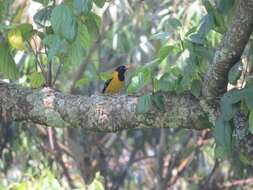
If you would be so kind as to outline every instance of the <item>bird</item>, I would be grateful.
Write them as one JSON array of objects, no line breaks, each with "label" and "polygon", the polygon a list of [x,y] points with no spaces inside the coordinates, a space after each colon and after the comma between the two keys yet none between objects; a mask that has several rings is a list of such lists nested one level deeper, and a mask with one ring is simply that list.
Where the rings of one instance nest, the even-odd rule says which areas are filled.
[{"label": "bird", "polygon": [[115,94],[119,93],[124,86],[125,76],[125,72],[128,70],[129,66],[125,65],[119,65],[113,72],[111,78],[106,81],[103,88],[102,93],[105,94]]}]

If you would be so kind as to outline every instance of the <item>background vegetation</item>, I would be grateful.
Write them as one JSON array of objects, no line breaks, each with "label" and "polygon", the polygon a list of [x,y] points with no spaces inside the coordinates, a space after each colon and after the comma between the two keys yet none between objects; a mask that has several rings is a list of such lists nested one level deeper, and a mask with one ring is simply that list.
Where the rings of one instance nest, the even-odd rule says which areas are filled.
[{"label": "background vegetation", "polygon": [[[140,97],[136,112],[143,114],[148,112],[151,107],[157,107],[161,112],[164,108],[161,97],[155,93],[159,91],[172,91],[180,95],[189,90],[196,98],[201,96],[203,78],[214,55],[215,50],[235,13],[239,0],[220,0],[216,1],[202,0],[114,0],[106,2],[102,0],[67,0],[63,1],[51,0],[0,0],[0,65],[1,79],[31,88],[52,87],[67,93],[89,95],[100,92],[112,69],[123,64],[132,64],[133,68],[128,73],[124,93]],[[250,40],[244,52],[243,60],[232,68],[229,73],[229,89],[235,88],[221,97],[221,114],[211,134],[210,128],[198,131],[177,128],[163,129],[148,129],[128,130],[116,133],[98,133],[72,128],[52,128],[29,122],[0,121],[0,189],[105,189],[222,189],[226,188],[251,189],[253,183],[251,153],[240,149],[239,139],[233,138],[235,124],[231,121],[235,113],[233,106],[237,105],[249,120],[245,129],[248,135],[253,131],[252,86],[250,74],[252,63],[252,46]]]}]

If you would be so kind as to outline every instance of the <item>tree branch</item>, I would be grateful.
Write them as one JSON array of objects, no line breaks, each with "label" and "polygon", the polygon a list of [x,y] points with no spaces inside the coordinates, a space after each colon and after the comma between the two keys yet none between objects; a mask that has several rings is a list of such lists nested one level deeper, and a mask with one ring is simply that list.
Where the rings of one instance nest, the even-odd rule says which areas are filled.
[{"label": "tree branch", "polygon": [[226,91],[228,80],[228,73],[230,69],[235,63],[239,61],[245,47],[248,41],[253,29],[253,0],[241,0],[235,16],[225,34],[222,41],[218,47],[215,53],[212,64],[209,67],[208,73],[205,77],[203,88],[203,96],[212,98],[216,97],[222,94]]},{"label": "tree branch", "polygon": [[136,109],[138,98],[123,95],[117,96],[92,95],[91,97],[65,94],[53,90],[49,88],[37,89],[30,89],[16,86],[8,83],[0,82],[0,116],[8,120],[13,120],[20,121],[29,120],[35,123],[41,124],[54,127],[73,127],[96,131],[107,132],[113,132],[125,129],[142,128],[146,128],[150,127],[155,128],[163,128],[178,127],[199,129],[209,127],[212,125],[208,122],[207,115],[200,106],[200,101],[190,95],[185,95],[179,96],[173,93],[161,94],[163,96],[166,109],[164,113],[160,112],[154,108],[144,115],[140,115],[136,114]]}]

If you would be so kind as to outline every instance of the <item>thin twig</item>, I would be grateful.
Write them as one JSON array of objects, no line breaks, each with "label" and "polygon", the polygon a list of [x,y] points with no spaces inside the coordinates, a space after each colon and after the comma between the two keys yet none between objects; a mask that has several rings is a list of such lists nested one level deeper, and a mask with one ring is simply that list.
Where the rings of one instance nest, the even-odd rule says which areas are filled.
[{"label": "thin twig", "polygon": [[215,162],[211,172],[210,173],[205,180],[204,184],[200,186],[200,189],[209,189],[209,187],[211,183],[211,182],[216,170],[217,170],[218,167],[219,169],[219,162],[216,158],[215,161]]},{"label": "thin twig", "polygon": [[64,59],[61,59],[60,64],[58,67],[53,81],[52,86],[54,86],[59,75],[63,64],[64,63]]},{"label": "thin twig", "polygon": [[38,58],[37,46],[35,40],[32,38],[33,41],[35,46],[35,52],[33,49],[30,43],[30,42],[27,41],[30,48],[35,58],[35,66],[37,71],[37,66],[38,68],[38,65],[41,70],[44,78],[46,81],[46,73],[44,69],[44,68],[40,62]]},{"label": "thin twig", "polygon": [[[46,84],[48,87],[52,87],[52,60],[49,60],[48,63],[47,77]],[[45,48],[45,52],[48,58],[48,51],[46,47]]]},{"label": "thin twig", "polygon": [[131,153],[131,154],[130,158],[128,162],[123,169],[122,171],[121,169],[121,173],[118,176],[117,180],[115,180],[115,184],[113,185],[111,189],[114,190],[118,190],[121,184],[123,183],[128,171],[129,171],[129,169],[133,163],[135,159],[135,155],[137,154],[138,150],[138,148],[135,148]]},{"label": "thin twig", "polygon": [[233,180],[235,181],[228,182],[223,185],[222,184],[222,188],[230,188],[236,186],[237,186],[252,185],[253,183],[253,178],[247,178],[247,179]]},{"label": "thin twig", "polygon": [[[67,179],[69,185],[71,189],[74,189],[75,187],[73,180],[71,178],[68,170],[67,167],[66,167],[62,157],[62,152],[60,148],[56,142],[55,146],[56,150],[56,154],[55,155],[59,163],[61,164],[63,171],[64,174]],[[53,133],[54,139],[57,139],[55,135],[55,132],[53,128],[52,131],[53,129]]]},{"label": "thin twig", "polygon": [[157,169],[157,182],[156,189],[158,190],[162,190],[164,189],[163,184],[164,184],[163,181],[164,183],[163,173],[164,169],[163,171],[164,159],[164,154],[166,146],[166,137],[167,135],[165,134],[166,130],[165,129],[161,129],[160,132],[160,139],[157,152],[157,157],[156,161]]}]

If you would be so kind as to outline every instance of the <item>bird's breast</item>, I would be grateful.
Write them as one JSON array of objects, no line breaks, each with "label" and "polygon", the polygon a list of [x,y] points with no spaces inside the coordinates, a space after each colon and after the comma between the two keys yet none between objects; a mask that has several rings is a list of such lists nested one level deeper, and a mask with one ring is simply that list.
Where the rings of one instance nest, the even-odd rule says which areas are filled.
[{"label": "bird's breast", "polygon": [[113,76],[113,77],[106,89],[106,93],[116,93],[121,92],[119,91],[123,88],[124,84],[124,81],[120,81],[118,78],[118,76]]}]

